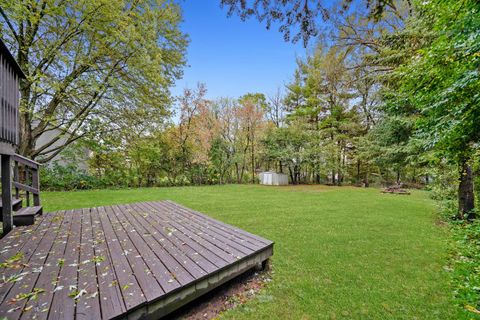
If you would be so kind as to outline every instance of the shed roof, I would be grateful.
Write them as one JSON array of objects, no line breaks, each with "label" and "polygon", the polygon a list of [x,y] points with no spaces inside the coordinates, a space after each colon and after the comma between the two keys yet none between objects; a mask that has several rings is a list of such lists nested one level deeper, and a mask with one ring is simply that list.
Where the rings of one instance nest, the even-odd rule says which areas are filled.
[{"label": "shed roof", "polygon": [[26,77],[22,70],[8,49],[2,40],[0,38],[0,54],[5,57],[5,58],[15,71],[19,77],[25,79]]}]

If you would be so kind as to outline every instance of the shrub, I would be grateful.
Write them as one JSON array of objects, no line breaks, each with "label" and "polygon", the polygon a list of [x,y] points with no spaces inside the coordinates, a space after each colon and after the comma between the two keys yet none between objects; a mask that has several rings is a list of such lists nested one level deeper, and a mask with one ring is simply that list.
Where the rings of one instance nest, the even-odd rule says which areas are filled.
[{"label": "shrub", "polygon": [[66,191],[70,190],[93,189],[108,187],[108,183],[104,179],[98,178],[89,174],[85,171],[78,168],[74,165],[61,166],[55,163],[50,167],[42,167],[40,172],[41,180],[41,188],[45,190],[55,190]]},{"label": "shrub", "polygon": [[459,318],[470,319],[480,318],[479,314],[480,306],[480,222],[476,221],[472,223],[458,222],[452,222],[452,227],[454,238],[454,252],[449,269],[452,275],[452,281],[456,303],[460,308],[460,313]]}]

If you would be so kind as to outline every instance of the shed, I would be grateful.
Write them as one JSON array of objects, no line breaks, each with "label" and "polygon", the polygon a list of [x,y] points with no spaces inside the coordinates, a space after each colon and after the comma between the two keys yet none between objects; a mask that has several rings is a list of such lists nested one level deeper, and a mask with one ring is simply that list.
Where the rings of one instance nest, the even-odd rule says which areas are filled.
[{"label": "shed", "polygon": [[265,185],[288,185],[288,177],[286,174],[273,172],[271,171],[267,171],[265,172],[261,172],[259,175],[260,184]]}]

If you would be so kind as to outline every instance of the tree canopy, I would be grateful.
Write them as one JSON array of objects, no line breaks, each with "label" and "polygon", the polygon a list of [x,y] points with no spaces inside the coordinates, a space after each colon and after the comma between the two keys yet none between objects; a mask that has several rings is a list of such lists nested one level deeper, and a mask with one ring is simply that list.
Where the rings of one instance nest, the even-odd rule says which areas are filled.
[{"label": "tree canopy", "polygon": [[[67,1],[42,0],[38,1],[5,1],[0,8],[0,31],[4,40],[14,53],[27,78],[21,85],[20,141],[20,154],[46,162],[59,153],[70,143],[93,132],[116,129],[126,117],[141,121],[166,115],[166,106],[171,102],[169,88],[177,78],[181,76],[185,60],[184,56],[187,43],[186,35],[180,31],[181,14],[179,6],[170,1],[137,1],[133,3],[126,1]],[[39,136],[48,131],[59,132],[42,145],[36,145]]]}]

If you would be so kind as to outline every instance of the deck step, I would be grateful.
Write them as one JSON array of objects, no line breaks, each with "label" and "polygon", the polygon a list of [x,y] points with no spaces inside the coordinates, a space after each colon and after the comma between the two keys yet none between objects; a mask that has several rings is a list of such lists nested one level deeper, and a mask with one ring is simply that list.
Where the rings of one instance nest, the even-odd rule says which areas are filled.
[{"label": "deck step", "polygon": [[[13,197],[12,202],[13,211],[17,211],[22,208],[22,199],[18,198],[14,198]],[[2,213],[2,200],[0,196],[0,217]],[[0,220],[1,222],[1,217]]]},{"label": "deck step", "polygon": [[42,206],[33,206],[31,207],[26,207],[22,208],[14,213],[13,218],[13,224],[16,226],[21,226],[30,225],[34,224],[35,218],[36,215],[40,215],[44,212]]}]

